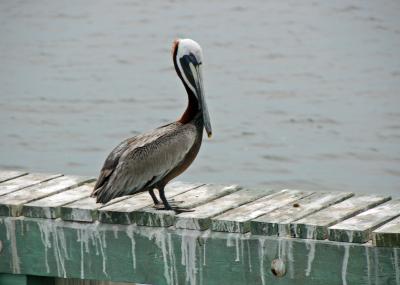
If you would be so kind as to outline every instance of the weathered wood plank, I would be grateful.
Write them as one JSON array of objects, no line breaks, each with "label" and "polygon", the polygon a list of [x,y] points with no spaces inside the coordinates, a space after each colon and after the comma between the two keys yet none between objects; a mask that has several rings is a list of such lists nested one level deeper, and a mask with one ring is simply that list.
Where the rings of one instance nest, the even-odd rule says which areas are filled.
[{"label": "weathered wood plank", "polygon": [[373,245],[383,247],[395,247],[400,248],[400,217],[398,217],[380,227],[372,232],[372,235]]},{"label": "weathered wood plank", "polygon": [[232,232],[237,232],[244,233],[250,231],[250,221],[256,218],[283,206],[310,195],[315,192],[285,189],[281,191],[257,200],[226,212],[211,219],[211,228],[213,231]]},{"label": "weathered wood plank", "polygon": [[[140,193],[133,196],[125,196],[114,199],[104,205],[96,203],[96,199],[90,197],[65,205],[61,207],[61,217],[63,220],[76,221],[91,222],[97,220],[99,217],[99,209],[103,208],[111,214],[110,208],[107,206],[115,205],[111,208],[118,212],[123,212],[127,209],[131,209],[133,210],[140,206],[143,207],[147,205],[148,201],[152,201],[150,195],[147,193]],[[178,181],[167,184],[164,192],[171,194],[171,192],[182,193],[202,184],[180,182]]]},{"label": "weathered wood plank", "polygon": [[187,212],[176,215],[175,220],[175,224],[176,228],[187,229],[191,229],[204,230],[209,228],[211,224],[211,218],[223,213],[231,209],[238,207],[242,205],[253,201],[262,197],[275,193],[275,191],[268,189],[259,188],[257,189],[244,189],[222,197],[212,201],[206,204],[193,208],[193,212]]},{"label": "weathered wood plank", "polygon": [[329,240],[338,241],[358,243],[364,243],[372,238],[371,233],[375,229],[400,215],[400,200],[392,200],[361,213],[353,217],[343,221],[328,228],[329,234]]},{"label": "weathered wood plank", "polygon": [[390,196],[357,195],[317,212],[299,220],[291,224],[291,234],[296,237],[314,239],[324,239],[328,238],[328,227],[331,226],[371,208],[390,200]]},{"label": "weathered wood plank", "polygon": [[0,183],[9,180],[23,176],[28,174],[29,173],[21,171],[7,170],[0,170]]},{"label": "weathered wood plank", "polygon": [[[168,211],[158,210],[153,207],[153,201],[148,193],[146,192],[134,196],[131,198],[109,206],[99,209],[99,221],[106,223],[123,224],[136,224],[142,220],[142,215],[148,215],[146,212],[141,210],[146,208],[149,212],[153,210],[156,217],[163,215],[162,212],[174,212],[172,211]],[[178,196],[184,195],[185,193],[194,191],[197,193],[198,190],[205,186],[200,183],[181,183],[170,186],[165,190],[167,194],[168,199],[173,200],[181,200]],[[158,220],[154,217],[154,224],[150,221],[147,226],[165,226],[162,218]],[[173,199],[169,198],[173,197]]]},{"label": "weathered wood plank", "polygon": [[23,204],[43,198],[51,195],[68,189],[74,187],[78,186],[86,182],[89,182],[95,180],[92,178],[77,176],[62,176],[52,180],[44,182],[40,184],[25,188],[18,191],[9,193],[0,197],[0,216],[20,216]]},{"label": "weathered wood plank", "polygon": [[31,186],[36,185],[40,183],[45,182],[58,177],[62,176],[62,174],[57,174],[37,173],[33,173],[19,177],[18,178],[6,181],[0,184],[0,196],[25,188]]},{"label": "weathered wood plank", "polygon": [[[89,223],[66,222],[58,219],[50,220],[45,219],[0,217],[0,239],[4,244],[3,250],[0,254],[0,272],[9,273],[100,280],[112,280],[116,282],[133,282],[158,285],[195,284],[219,285],[223,284],[236,285],[252,285],[273,284],[288,285],[299,284],[303,285],[340,284],[364,284],[385,285],[398,283],[399,271],[400,250],[395,248],[373,247],[363,244],[353,244],[325,241],[270,237],[205,231],[177,230],[170,228],[142,227],[131,225],[115,225],[99,223]],[[271,273],[271,262],[279,258],[286,266],[286,274],[279,278]]]},{"label": "weathered wood plank", "polygon": [[253,234],[286,236],[290,234],[290,224],[293,222],[322,209],[351,197],[354,193],[344,192],[316,192],[311,195],[299,200],[295,203],[279,208],[255,219],[250,222],[250,227]]},{"label": "weathered wood plank", "polygon": [[61,211],[60,207],[69,203],[71,203],[90,196],[94,186],[94,182],[87,184],[46,197],[23,205],[22,215],[27,217],[44,218],[52,219],[60,217],[60,213]]},{"label": "weathered wood plank", "polygon": [[[189,209],[199,206],[221,197],[242,189],[236,185],[227,185],[207,184],[178,195],[174,197],[179,207]],[[131,222],[137,225],[167,227],[172,225],[175,223],[176,215],[175,211],[158,210],[151,206],[143,208],[136,211],[131,212]]]}]

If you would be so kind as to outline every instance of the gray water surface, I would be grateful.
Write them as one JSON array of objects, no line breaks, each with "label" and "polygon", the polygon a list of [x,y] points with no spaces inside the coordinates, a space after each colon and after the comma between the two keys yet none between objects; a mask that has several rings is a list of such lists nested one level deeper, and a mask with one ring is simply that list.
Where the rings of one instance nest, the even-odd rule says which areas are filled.
[{"label": "gray water surface", "polygon": [[394,1],[188,1],[91,1],[0,1],[0,167],[91,175],[96,176],[108,152],[124,138],[149,130],[178,118],[186,106],[186,94],[174,71],[170,51],[173,38],[190,37],[202,44],[204,55],[204,84],[214,131],[213,140],[205,139],[199,155],[194,163],[179,179],[190,181],[236,183],[249,185],[266,184],[280,188],[291,187],[303,189],[355,191],[400,196],[400,1]]}]

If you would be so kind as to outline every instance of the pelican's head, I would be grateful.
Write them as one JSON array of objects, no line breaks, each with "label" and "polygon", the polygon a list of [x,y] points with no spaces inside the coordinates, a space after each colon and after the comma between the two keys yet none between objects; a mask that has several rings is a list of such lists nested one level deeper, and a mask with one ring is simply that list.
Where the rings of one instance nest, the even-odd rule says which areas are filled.
[{"label": "pelican's head", "polygon": [[199,109],[202,111],[205,130],[206,130],[208,137],[211,137],[212,133],[211,125],[208,111],[204,95],[204,91],[202,77],[202,64],[203,60],[202,49],[198,43],[190,39],[179,39],[174,41],[173,50],[174,64],[179,76],[185,85],[195,96],[199,105]]}]

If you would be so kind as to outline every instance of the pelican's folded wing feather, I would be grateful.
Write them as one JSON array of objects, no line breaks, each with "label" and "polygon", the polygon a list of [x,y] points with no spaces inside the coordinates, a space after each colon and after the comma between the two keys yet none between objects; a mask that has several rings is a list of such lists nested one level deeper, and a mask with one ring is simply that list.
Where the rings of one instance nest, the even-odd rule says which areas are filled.
[{"label": "pelican's folded wing feather", "polygon": [[152,186],[161,180],[171,171],[180,164],[195,142],[196,132],[196,128],[191,124],[183,125],[180,123],[174,123],[139,136],[126,146],[122,148],[117,163],[113,165],[114,169],[109,176],[108,181],[96,190],[95,189],[98,202],[105,203],[116,197],[133,194]]}]

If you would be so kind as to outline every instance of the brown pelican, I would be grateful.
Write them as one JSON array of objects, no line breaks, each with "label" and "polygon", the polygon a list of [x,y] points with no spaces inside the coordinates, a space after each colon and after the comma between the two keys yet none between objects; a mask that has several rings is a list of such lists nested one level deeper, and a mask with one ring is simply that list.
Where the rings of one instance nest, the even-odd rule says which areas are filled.
[{"label": "brown pelican", "polygon": [[164,209],[182,210],[177,207],[172,207],[165,197],[164,188],[167,183],[187,169],[198,153],[202,141],[203,127],[210,138],[212,133],[209,115],[204,95],[202,76],[202,50],[199,44],[190,39],[179,39],[173,42],[172,52],[174,67],[186,90],[188,97],[188,106],[179,120],[156,129],[125,140],[112,150],[108,156],[101,170],[99,177],[92,193],[98,203],[106,203],[112,199],[120,196],[129,195],[143,191],[149,191],[155,206],[162,206],[154,193],[154,189],[158,190]]}]

